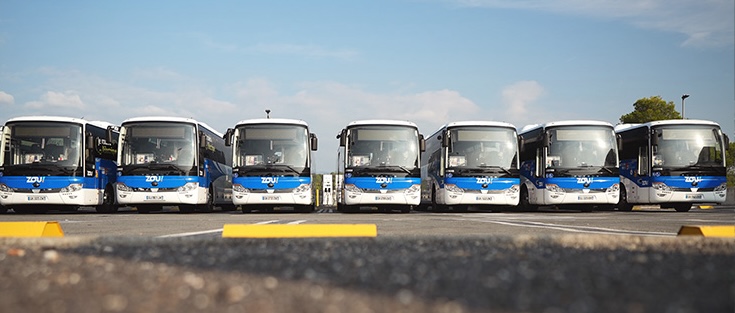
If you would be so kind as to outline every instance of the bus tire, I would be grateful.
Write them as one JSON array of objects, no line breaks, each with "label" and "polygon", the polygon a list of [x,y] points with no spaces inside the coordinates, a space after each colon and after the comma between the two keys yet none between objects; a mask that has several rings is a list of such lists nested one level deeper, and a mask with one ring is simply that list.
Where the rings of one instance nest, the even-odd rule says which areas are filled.
[{"label": "bus tire", "polygon": [[538,207],[530,203],[530,198],[529,193],[527,188],[524,184],[521,188],[520,195],[519,204],[518,206],[521,211],[535,211],[539,208]]},{"label": "bus tire", "polygon": [[620,195],[619,202],[617,206],[619,211],[629,212],[633,210],[633,205],[628,202],[627,197],[627,193],[624,186],[620,190]]},{"label": "bus tire", "polygon": [[115,203],[115,195],[112,186],[108,185],[105,189],[103,193],[103,200],[101,204],[95,207],[96,212],[101,213],[114,213],[118,211],[118,207]]},{"label": "bus tire", "polygon": [[692,204],[688,203],[676,203],[678,204],[674,204],[673,207],[677,212],[687,212],[691,210]]},{"label": "bus tire", "polygon": [[206,203],[202,205],[198,205],[196,208],[197,211],[207,213],[213,212],[215,207],[214,204],[214,197],[215,195],[212,188],[210,187],[208,192],[207,199]]}]

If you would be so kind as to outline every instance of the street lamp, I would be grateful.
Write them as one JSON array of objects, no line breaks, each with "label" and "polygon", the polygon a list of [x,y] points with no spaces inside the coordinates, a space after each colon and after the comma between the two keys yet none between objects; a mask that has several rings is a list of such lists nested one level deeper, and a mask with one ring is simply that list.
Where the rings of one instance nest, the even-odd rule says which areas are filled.
[{"label": "street lamp", "polygon": [[682,119],[686,118],[685,117],[685,99],[689,97],[691,95],[687,94],[683,94],[681,97],[682,101]]}]

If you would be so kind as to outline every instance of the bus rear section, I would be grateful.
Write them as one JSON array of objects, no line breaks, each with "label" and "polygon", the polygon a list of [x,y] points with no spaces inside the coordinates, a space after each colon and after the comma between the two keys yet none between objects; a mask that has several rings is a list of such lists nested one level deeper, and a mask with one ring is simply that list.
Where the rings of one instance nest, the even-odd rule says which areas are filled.
[{"label": "bus rear section", "polygon": [[421,209],[431,208],[436,211],[452,210],[457,211],[466,211],[469,207],[497,209],[517,205],[519,201],[519,186],[517,134],[514,126],[508,123],[485,121],[468,121],[464,122],[454,122],[443,126],[427,139],[427,149],[422,155],[422,186]]},{"label": "bus rear section", "polygon": [[521,191],[519,207],[525,210],[533,210],[541,206],[555,206],[563,208],[576,208],[589,211],[594,208],[607,210],[614,209],[619,200],[619,175],[616,137],[612,125],[606,122],[590,121],[559,121],[544,124],[525,126],[519,135],[519,142],[521,158],[520,172],[521,176]]},{"label": "bus rear section", "polygon": [[727,185],[725,157],[726,150],[729,145],[729,139],[715,122],[700,120],[664,120],[638,124],[624,124],[616,127],[616,131],[621,139],[620,156],[621,198],[618,208],[622,211],[631,211],[634,205],[659,205],[663,208],[672,208],[677,211],[686,212],[695,204],[718,204],[726,201]]},{"label": "bus rear section", "polygon": [[210,212],[218,205],[224,210],[234,210],[231,200],[231,177],[232,173],[229,147],[225,147],[222,135],[203,123],[190,119],[171,117],[141,117],[127,120],[122,123],[119,148],[117,198],[120,204],[136,207],[139,213],[162,210],[164,206],[177,206],[180,212]]},{"label": "bus rear section", "polygon": [[[108,213],[117,211],[114,193],[116,145],[112,142],[108,142],[107,128],[112,124],[97,121],[91,122],[77,118],[41,116],[31,116],[11,119],[2,128],[0,159],[0,204],[4,210],[12,209],[19,213],[42,213],[51,209],[67,211],[73,211],[83,206],[94,206],[97,212]],[[117,140],[116,132],[110,135],[110,140]]]},{"label": "bus rear section", "polygon": [[291,208],[296,211],[309,212],[314,211],[314,201],[311,172],[311,151],[316,151],[318,142],[315,134],[309,132],[308,124],[304,121],[288,119],[267,119],[241,120],[234,129],[229,129],[225,135],[226,143],[232,145],[233,157],[233,191],[232,200],[234,205],[241,207],[243,214],[254,210],[271,211],[277,208]]},{"label": "bus rear section", "polygon": [[340,189],[338,197],[338,211],[343,212],[352,212],[370,208],[385,211],[395,210],[406,213],[420,203],[421,178],[420,173],[420,154],[426,148],[423,137],[414,123],[402,121],[382,120],[353,121],[339,133],[340,146],[338,152],[338,185]]}]

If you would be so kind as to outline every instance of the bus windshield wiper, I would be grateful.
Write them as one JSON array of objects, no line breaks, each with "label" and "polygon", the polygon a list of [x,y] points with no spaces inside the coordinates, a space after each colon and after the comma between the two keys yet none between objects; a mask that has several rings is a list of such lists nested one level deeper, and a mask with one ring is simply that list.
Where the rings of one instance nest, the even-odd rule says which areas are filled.
[{"label": "bus windshield wiper", "polygon": [[380,168],[383,169],[396,170],[400,170],[408,174],[412,174],[410,173],[412,172],[405,167],[400,165],[389,165],[385,166],[381,166]]},{"label": "bus windshield wiper", "polygon": [[610,174],[611,174],[615,175],[616,173],[612,170],[609,168],[605,166],[602,166],[601,170],[599,172],[605,171],[609,173]]},{"label": "bus windshield wiper", "polygon": [[301,175],[301,172],[297,171],[296,169],[289,165],[285,164],[275,164],[272,166],[278,167],[282,167],[287,169],[291,171],[297,175]]}]

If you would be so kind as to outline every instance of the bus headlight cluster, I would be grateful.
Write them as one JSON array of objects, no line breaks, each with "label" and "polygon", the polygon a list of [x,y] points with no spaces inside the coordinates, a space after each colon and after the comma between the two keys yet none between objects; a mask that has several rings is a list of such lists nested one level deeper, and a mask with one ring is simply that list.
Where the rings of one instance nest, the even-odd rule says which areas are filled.
[{"label": "bus headlight cluster", "polygon": [[240,184],[233,184],[233,191],[240,193],[250,193],[250,190],[247,188],[246,188]]},{"label": "bus headlight cluster", "polygon": [[619,190],[620,192],[619,184],[613,184],[611,187],[607,188],[606,192],[609,194],[610,194],[611,197],[616,198],[619,196]]},{"label": "bus headlight cluster", "polygon": [[362,193],[362,190],[358,187],[353,184],[346,184],[344,188],[346,193],[347,193],[350,198],[355,198]]},{"label": "bus headlight cluster", "polygon": [[715,188],[714,189],[715,194],[720,197],[726,197],[727,185],[726,183],[723,183],[721,184]]},{"label": "bus headlight cluster", "polygon": [[0,184],[0,192],[4,192],[11,193],[13,192],[12,188],[11,188],[4,184]]},{"label": "bus headlight cluster", "polygon": [[128,192],[132,192],[133,190],[133,189],[123,183],[117,183],[117,190],[119,191]]},{"label": "bus headlight cluster", "polygon": [[512,185],[510,188],[506,189],[505,193],[506,195],[507,196],[512,199],[516,199],[519,195],[519,191],[520,189],[519,185]]},{"label": "bus headlight cluster", "polygon": [[417,198],[420,196],[421,189],[421,185],[419,184],[415,184],[413,185],[405,191],[406,196],[416,199]]},{"label": "bus headlight cluster", "polygon": [[553,198],[557,198],[563,195],[564,191],[565,193],[564,189],[555,184],[546,184],[546,190],[552,194],[549,195]]},{"label": "bus headlight cluster", "polygon": [[199,185],[198,182],[189,182],[182,186],[177,188],[177,191],[183,193],[192,191],[198,188]]},{"label": "bus headlight cluster", "polygon": [[654,182],[652,185],[653,190],[655,190],[657,196],[662,197],[664,197],[668,195],[672,192],[671,188],[669,186],[662,182]]},{"label": "bus headlight cluster", "polygon": [[294,188],[294,193],[303,193],[310,192],[311,188],[310,184],[300,184],[295,190]]},{"label": "bus headlight cluster", "polygon": [[82,184],[71,184],[66,187],[63,188],[59,191],[62,193],[67,193],[74,192],[78,191],[82,189]]}]

